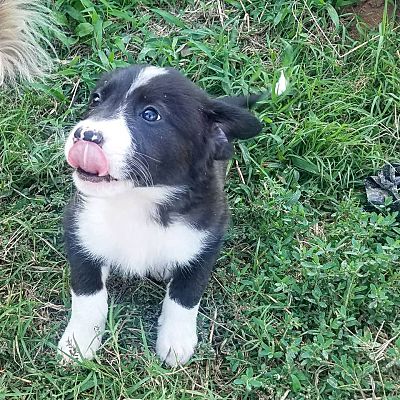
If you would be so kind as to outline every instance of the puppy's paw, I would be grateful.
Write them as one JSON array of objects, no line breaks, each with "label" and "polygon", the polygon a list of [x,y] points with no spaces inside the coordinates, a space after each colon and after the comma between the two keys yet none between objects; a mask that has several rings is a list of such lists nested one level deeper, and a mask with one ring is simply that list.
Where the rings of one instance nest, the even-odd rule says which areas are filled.
[{"label": "puppy's paw", "polygon": [[193,354],[197,343],[196,326],[191,324],[176,325],[174,326],[167,323],[159,326],[156,347],[156,352],[160,359],[170,366],[173,367],[187,363]]},{"label": "puppy's paw", "polygon": [[84,359],[92,359],[99,348],[101,344],[102,333],[99,327],[91,327],[79,328],[69,325],[67,327],[58,344],[58,353],[62,358],[62,363],[68,363]]}]

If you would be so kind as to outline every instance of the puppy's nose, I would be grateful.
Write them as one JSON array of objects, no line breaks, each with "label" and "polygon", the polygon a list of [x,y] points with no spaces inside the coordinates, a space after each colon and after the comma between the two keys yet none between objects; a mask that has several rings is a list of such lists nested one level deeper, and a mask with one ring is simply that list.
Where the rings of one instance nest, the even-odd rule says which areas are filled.
[{"label": "puppy's nose", "polygon": [[74,138],[76,139],[88,141],[93,142],[99,145],[103,142],[103,137],[101,133],[96,131],[84,130],[82,128],[78,128],[74,133]]}]

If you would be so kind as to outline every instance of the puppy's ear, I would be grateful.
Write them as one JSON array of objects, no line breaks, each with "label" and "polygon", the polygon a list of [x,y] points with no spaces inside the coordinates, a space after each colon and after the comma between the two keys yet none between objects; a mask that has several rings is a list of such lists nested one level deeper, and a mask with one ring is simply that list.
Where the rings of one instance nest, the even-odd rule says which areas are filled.
[{"label": "puppy's ear", "polygon": [[223,130],[218,126],[214,126],[212,134],[213,134],[213,142],[214,146],[213,153],[213,158],[216,160],[229,160],[233,155],[233,151],[234,151],[232,143],[229,142],[227,137]]},{"label": "puppy's ear", "polygon": [[213,124],[219,128],[224,134],[228,142],[229,142],[235,139],[247,139],[255,136],[261,132],[263,125],[247,108],[256,102],[259,96],[255,94],[255,97],[227,97],[220,99],[212,100],[209,115]]}]

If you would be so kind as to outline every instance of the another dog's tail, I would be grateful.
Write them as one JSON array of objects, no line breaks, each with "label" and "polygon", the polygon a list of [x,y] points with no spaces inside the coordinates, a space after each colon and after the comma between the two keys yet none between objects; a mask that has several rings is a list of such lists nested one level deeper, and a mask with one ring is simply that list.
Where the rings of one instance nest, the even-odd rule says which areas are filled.
[{"label": "another dog's tail", "polygon": [[30,81],[37,77],[42,77],[49,71],[52,64],[52,60],[46,50],[42,47],[41,43],[48,42],[43,34],[43,28],[48,28],[51,26],[49,10],[38,0],[0,0],[0,86],[4,83],[14,84],[19,79]]}]

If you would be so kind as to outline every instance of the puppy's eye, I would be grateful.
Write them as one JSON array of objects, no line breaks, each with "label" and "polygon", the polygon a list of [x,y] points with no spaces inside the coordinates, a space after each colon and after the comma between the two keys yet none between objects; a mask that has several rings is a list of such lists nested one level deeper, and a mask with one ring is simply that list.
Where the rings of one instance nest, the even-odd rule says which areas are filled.
[{"label": "puppy's eye", "polygon": [[143,111],[141,115],[144,120],[151,122],[157,121],[161,119],[161,117],[155,109],[151,107],[148,107]]},{"label": "puppy's eye", "polygon": [[101,97],[99,93],[95,92],[94,94],[93,92],[92,99],[92,105],[94,105],[94,106],[100,103],[101,99]]}]

